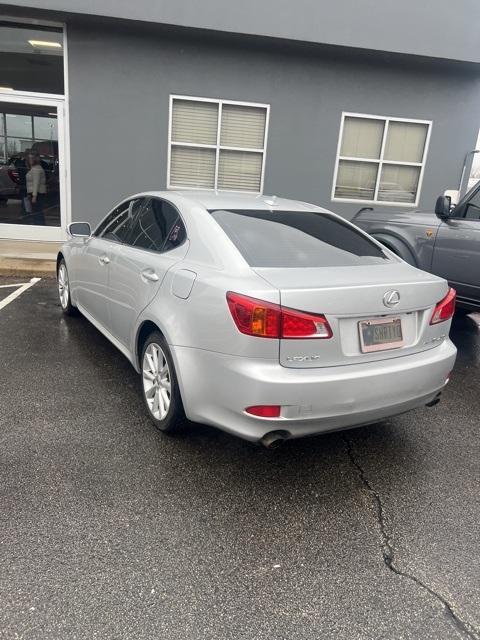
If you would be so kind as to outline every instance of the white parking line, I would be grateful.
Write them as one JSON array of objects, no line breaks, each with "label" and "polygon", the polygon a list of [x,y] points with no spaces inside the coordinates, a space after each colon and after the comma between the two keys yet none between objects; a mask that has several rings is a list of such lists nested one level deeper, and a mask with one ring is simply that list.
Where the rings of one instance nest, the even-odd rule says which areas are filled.
[{"label": "white parking line", "polygon": [[17,283],[13,284],[8,284],[0,285],[0,289],[3,288],[14,288],[22,286],[22,285],[26,283]]},{"label": "white parking line", "polygon": [[27,283],[22,284],[18,285],[2,285],[5,286],[14,286],[19,287],[15,291],[2,300],[0,302],[0,310],[7,306],[11,302],[21,295],[25,291],[41,280],[41,278],[31,278],[31,280]]}]

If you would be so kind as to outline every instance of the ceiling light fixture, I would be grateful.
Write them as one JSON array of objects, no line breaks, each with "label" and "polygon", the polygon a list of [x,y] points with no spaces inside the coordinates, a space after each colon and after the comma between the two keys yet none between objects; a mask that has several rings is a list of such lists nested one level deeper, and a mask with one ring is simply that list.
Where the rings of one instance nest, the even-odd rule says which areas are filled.
[{"label": "ceiling light fixture", "polygon": [[52,41],[34,40],[28,40],[28,42],[33,48],[44,49],[61,49],[62,47],[61,43]]}]

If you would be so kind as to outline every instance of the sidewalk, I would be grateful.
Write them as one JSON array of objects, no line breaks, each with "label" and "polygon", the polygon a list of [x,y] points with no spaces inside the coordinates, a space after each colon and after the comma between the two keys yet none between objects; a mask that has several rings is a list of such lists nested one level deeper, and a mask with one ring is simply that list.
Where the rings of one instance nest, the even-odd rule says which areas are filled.
[{"label": "sidewalk", "polygon": [[0,274],[7,275],[20,275],[22,274],[33,275],[41,274],[46,275],[54,275],[56,267],[56,256],[61,243],[57,242],[25,241],[21,240],[0,239]]}]

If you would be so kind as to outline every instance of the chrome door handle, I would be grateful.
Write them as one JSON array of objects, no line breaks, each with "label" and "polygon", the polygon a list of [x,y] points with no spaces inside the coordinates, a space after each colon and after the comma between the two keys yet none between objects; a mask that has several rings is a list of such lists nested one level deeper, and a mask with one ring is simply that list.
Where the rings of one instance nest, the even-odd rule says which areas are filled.
[{"label": "chrome door handle", "polygon": [[150,270],[143,270],[141,276],[145,279],[153,282],[157,282],[159,279],[159,277],[154,271]]},{"label": "chrome door handle", "polygon": [[101,256],[103,257],[99,257],[99,260],[100,264],[105,265],[106,265],[111,262],[108,256]]}]

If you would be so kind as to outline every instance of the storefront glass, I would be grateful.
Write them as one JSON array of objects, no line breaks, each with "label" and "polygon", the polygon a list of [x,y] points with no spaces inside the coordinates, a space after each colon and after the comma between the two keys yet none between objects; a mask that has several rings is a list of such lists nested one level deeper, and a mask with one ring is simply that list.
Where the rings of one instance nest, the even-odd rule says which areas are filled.
[{"label": "storefront glass", "polygon": [[0,223],[17,224],[32,224],[46,226],[60,226],[60,195],[57,114],[55,108],[35,105],[19,105],[14,103],[0,102],[0,119],[2,123],[0,130],[2,155],[0,167]]},{"label": "storefront glass", "polygon": [[63,93],[64,89],[63,50],[63,30],[0,21],[0,237],[36,237],[34,227],[49,227],[52,231],[41,232],[41,238],[48,239],[50,233],[58,234],[62,225],[64,204],[63,155],[62,151],[63,131]]}]

